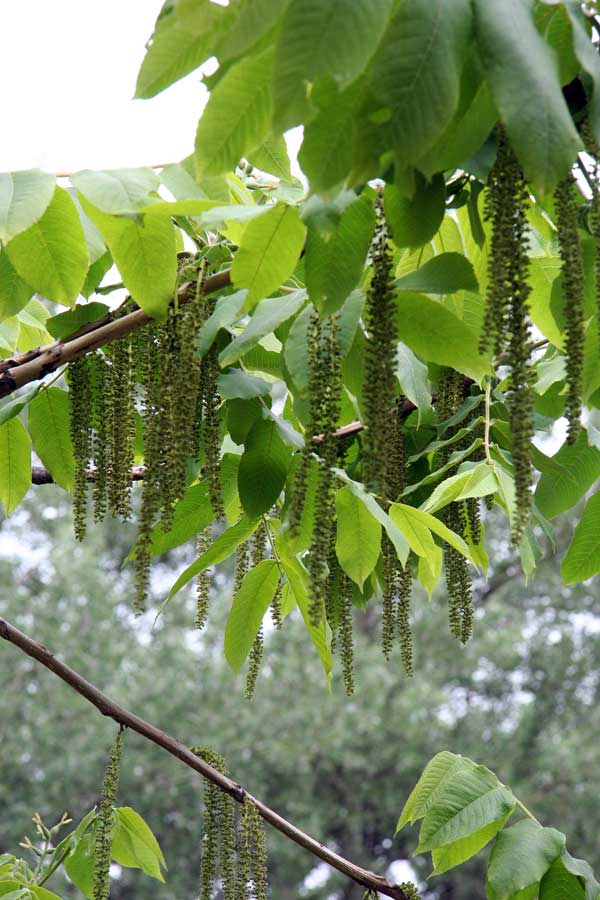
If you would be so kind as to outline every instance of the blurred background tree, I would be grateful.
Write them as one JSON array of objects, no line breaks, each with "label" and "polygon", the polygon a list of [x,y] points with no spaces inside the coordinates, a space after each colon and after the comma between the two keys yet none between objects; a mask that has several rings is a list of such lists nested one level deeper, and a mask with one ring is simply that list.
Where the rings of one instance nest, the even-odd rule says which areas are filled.
[{"label": "blurred background tree", "polygon": [[[0,587],[6,617],[55,650],[58,633],[63,657],[113,698],[189,744],[207,744],[226,757],[233,776],[291,820],[353,860],[384,872],[391,864],[402,881],[417,838],[409,829],[393,838],[398,813],[427,760],[444,747],[490,765],[544,823],[567,831],[571,851],[600,867],[600,814],[591,778],[600,740],[600,628],[592,586],[563,587],[551,552],[540,564],[536,578],[526,587],[518,563],[506,553],[507,540],[494,520],[489,525],[488,549],[494,562],[489,581],[476,590],[477,619],[474,637],[465,648],[447,639],[445,597],[435,597],[430,605],[415,603],[415,642],[419,676],[408,681],[398,665],[385,664],[375,639],[379,624],[373,612],[355,611],[359,634],[355,699],[346,699],[338,672],[330,696],[325,692],[318,658],[306,653],[302,622],[293,614],[281,633],[267,632],[265,658],[254,701],[243,700],[243,681],[235,681],[218,647],[231,594],[230,572],[220,571],[214,578],[213,601],[216,613],[202,638],[192,631],[194,591],[178,596],[152,630],[154,610],[138,620],[130,612],[131,575],[121,566],[134,538],[128,527],[111,521],[92,529],[85,544],[73,544],[68,500],[57,506],[55,489],[38,488],[19,512],[3,523]],[[0,778],[3,814],[0,824],[0,850],[15,851],[34,811],[53,822],[66,809],[78,820],[95,802],[114,725],[102,721],[86,702],[14,648],[6,646],[0,656],[0,689],[5,697],[23,697],[24,703],[3,703]],[[127,733],[119,803],[134,805],[157,834],[170,867],[165,886],[133,870],[123,870],[113,889],[116,900],[134,899],[192,900],[197,889],[202,782],[195,774],[134,734]],[[279,835],[269,832],[272,896],[278,900],[297,898],[355,900],[362,892]],[[442,900],[484,900],[484,867],[481,858],[426,883],[425,896]],[[153,581],[157,605],[174,573],[188,561],[182,549],[162,561]],[[422,883],[430,872],[427,859],[410,861]],[[57,877],[55,889],[68,899],[82,896]]]}]

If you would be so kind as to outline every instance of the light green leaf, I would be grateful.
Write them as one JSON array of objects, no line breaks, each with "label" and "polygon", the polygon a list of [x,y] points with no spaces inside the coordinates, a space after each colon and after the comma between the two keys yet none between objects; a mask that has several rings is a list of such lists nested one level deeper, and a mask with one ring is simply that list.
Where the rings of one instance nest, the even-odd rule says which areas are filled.
[{"label": "light green leaf", "polygon": [[207,551],[198,558],[182,572],[172,587],[167,598],[160,607],[157,617],[162,613],[169,602],[193,577],[211,566],[216,565],[228,558],[241,543],[246,540],[256,530],[257,520],[244,517],[235,525],[227,529],[219,535]]},{"label": "light green leaf", "polygon": [[[536,505],[544,517],[551,519],[569,509],[579,501],[600,475],[600,451],[594,447],[588,446],[586,433],[582,432],[575,444],[571,445],[565,443],[551,459],[540,454],[536,456],[536,466],[541,469],[541,475],[534,496]],[[543,463],[537,461],[544,459]]]},{"label": "light green leaf", "polygon": [[497,820],[486,825],[478,831],[454,842],[432,850],[432,860],[434,867],[433,874],[439,875],[461,864],[475,855],[493,838],[503,826],[510,815],[510,812]]},{"label": "light green leaf", "polygon": [[87,214],[102,233],[125,285],[132,297],[147,314],[158,320],[165,320],[169,303],[173,299],[177,270],[175,230],[171,221],[160,217],[144,217],[141,222],[136,218],[122,218],[106,214],[92,206],[86,199],[82,197],[82,204]]},{"label": "light green leaf", "polygon": [[76,298],[82,288],[87,273],[89,261],[87,246],[80,218],[75,205],[67,191],[57,187],[52,200],[39,220],[8,243],[6,249],[11,262],[21,278],[35,290],[51,300],[68,305]]},{"label": "light green leaf", "polygon": [[539,882],[555,859],[562,853],[565,845],[565,835],[551,828],[543,828],[537,823],[529,819],[525,819],[499,833],[489,859],[486,889],[489,900],[511,900],[513,895]]},{"label": "light green leaf", "polygon": [[303,247],[306,233],[306,227],[300,218],[298,209],[284,204],[279,204],[269,210],[265,214],[249,223],[245,230],[238,250],[235,255],[231,270],[231,277],[235,287],[248,289],[247,306],[252,307],[257,302],[279,288],[293,272]]},{"label": "light green leaf", "polygon": [[299,312],[291,326],[284,344],[283,352],[285,363],[293,381],[293,385],[300,396],[306,398],[309,390],[309,356],[307,336],[310,319],[314,312],[314,306],[308,302],[305,307]]},{"label": "light green leaf", "polygon": [[286,142],[284,136],[270,136],[248,155],[249,162],[262,171],[271,175],[283,181],[292,182],[293,178],[291,171]]},{"label": "light green leaf", "polygon": [[56,180],[54,176],[36,169],[7,173],[0,173],[0,242],[7,243],[14,237],[30,228],[35,222],[39,220],[52,200],[55,192]]},{"label": "light green leaf", "polygon": [[410,550],[408,542],[397,526],[379,504],[373,495],[367,492],[362,484],[350,480],[343,470],[334,469],[333,471],[344,481],[348,483],[353,493],[364,505],[371,516],[383,526],[396,551],[397,555],[403,566],[406,564]]},{"label": "light green leaf", "polygon": [[[140,868],[146,874],[164,883],[161,867],[167,867],[159,845],[153,833],[142,817],[130,807],[121,807],[116,810],[118,821],[117,826],[113,833],[112,856],[121,865]],[[118,845],[121,837],[121,846]]]},{"label": "light green leaf", "polygon": [[438,583],[441,576],[443,565],[443,553],[442,548],[436,545],[434,556],[427,559],[423,557],[419,557],[417,561],[417,575],[419,581],[427,593],[430,600],[432,598],[433,592]]},{"label": "light green leaf", "polygon": [[241,334],[225,347],[219,356],[219,362],[222,367],[228,366],[234,363],[259,341],[296,313],[306,301],[306,291],[300,290],[293,293],[280,297],[265,299],[257,305],[250,321]]},{"label": "light green leaf", "polygon": [[374,569],[379,557],[381,545],[381,524],[373,517],[364,504],[356,496],[349,485],[340,489],[336,495],[337,530],[336,535],[336,554],[341,567],[362,590],[365,581]]},{"label": "light green leaf", "polygon": [[241,502],[247,515],[254,518],[270,510],[283,489],[291,459],[291,452],[282,439],[275,421],[259,419],[251,428],[246,439],[244,452],[241,459],[238,474],[238,489]]},{"label": "light green leaf", "polygon": [[202,357],[208,352],[221,328],[227,328],[239,319],[247,296],[247,290],[241,290],[218,299],[211,315],[199,331],[196,343],[198,354]]},{"label": "light green leaf", "polygon": [[0,250],[0,322],[14,315],[24,308],[33,294],[33,290],[22,280],[11,262],[6,250]]},{"label": "light green leaf", "polygon": [[571,584],[586,580],[600,572],[600,547],[598,541],[598,536],[600,532],[600,493],[596,493],[588,499],[581,519],[574,530],[572,541],[561,565],[561,571],[564,584]]},{"label": "light green leaf", "polygon": [[391,8],[391,0],[331,0],[327,3],[317,0],[292,0],[285,13],[276,48],[274,71],[274,118],[276,131],[283,131],[309,118],[308,87],[321,75],[327,73],[343,86],[351,83],[361,73],[375,50],[384,31]]},{"label": "light green leaf", "polygon": [[479,354],[477,334],[442,304],[423,295],[402,292],[397,296],[399,338],[423,359],[445,366],[449,366],[479,381],[490,371],[490,364],[487,358]]},{"label": "light green leaf", "polygon": [[406,196],[396,184],[386,184],[384,191],[384,202],[387,221],[393,241],[399,247],[421,247],[429,242],[440,228],[445,214],[446,190],[443,176],[436,174],[429,183],[417,172],[415,194],[411,197]]},{"label": "light green leaf", "polygon": [[31,448],[30,439],[20,419],[13,417],[0,426],[0,499],[4,506],[7,517],[17,507],[26,494],[31,484]]},{"label": "light green leaf", "polygon": [[234,673],[239,673],[249,653],[264,616],[275,594],[280,576],[279,566],[276,560],[268,559],[261,562],[247,573],[238,592],[235,596],[226,624],[224,649],[226,658]]},{"label": "light green leaf", "polygon": [[70,431],[70,397],[68,393],[56,387],[50,387],[39,392],[29,405],[28,412],[28,426],[34,449],[56,482],[68,491],[72,489],[75,470],[75,463]]},{"label": "light green leaf", "polygon": [[498,488],[498,482],[493,468],[489,466],[485,461],[474,466],[466,463],[469,467],[453,476],[446,479],[437,486],[429,497],[423,503],[420,508],[425,511],[432,514],[452,502],[473,497],[480,497],[496,492]]},{"label": "light green leaf", "polygon": [[0,426],[20,413],[23,408],[34,398],[42,387],[42,383],[39,383],[26,389],[17,397],[7,398],[0,401]]},{"label": "light green leaf", "polygon": [[551,301],[554,285],[562,270],[562,260],[557,256],[531,257],[530,262],[529,282],[532,289],[528,299],[531,317],[534,323],[543,335],[555,346],[560,349],[564,346],[564,337],[561,330],[561,326],[554,314],[554,305]]},{"label": "light green leaf", "polygon": [[343,210],[333,234],[325,236],[317,230],[309,228],[304,259],[306,286],[310,300],[320,313],[325,316],[337,312],[360,281],[372,237],[375,219],[372,201],[367,195],[358,198]]},{"label": "light green leaf", "polygon": [[421,520],[407,511],[411,507],[406,507],[401,504],[392,504],[389,509],[389,516],[398,527],[406,539],[412,551],[418,556],[430,559],[435,563],[436,551],[436,546],[430,531],[426,524]]},{"label": "light green leaf", "polygon": [[195,143],[195,156],[198,173],[204,175],[218,175],[234,168],[240,160],[265,140],[271,134],[273,50],[269,48],[257,56],[244,58],[229,69],[212,92],[198,124]]},{"label": "light green leaf", "polygon": [[[214,516],[208,495],[207,482],[203,481],[188,487],[181,500],[176,503],[173,513],[173,522],[169,531],[164,532],[159,522],[152,530],[150,540],[150,551],[153,557],[164,553],[190,540],[212,522]],[[135,556],[135,548],[129,556]]]},{"label": "light green leaf", "polygon": [[433,515],[420,509],[399,503],[390,505],[389,514],[390,516],[410,542],[408,535],[403,527],[417,529],[417,533],[422,536],[423,549],[427,548],[427,552],[421,554],[411,545],[412,549],[420,555],[425,556],[432,551],[428,539],[424,537],[422,529],[435,533],[465,557],[472,561],[471,554],[468,546],[464,540]]},{"label": "light green leaf", "polygon": [[430,411],[432,398],[427,367],[413,352],[405,343],[399,342],[397,346],[396,359],[396,371],[402,392],[417,408],[418,414],[418,422],[420,425],[422,414]]},{"label": "light green leaf", "polygon": [[83,170],[71,176],[71,182],[92,206],[104,213],[111,214],[136,214],[152,203],[152,194],[157,193],[160,182],[159,176],[150,168],[138,168],[101,171]]},{"label": "light green leaf", "polygon": [[457,252],[446,252],[434,257],[419,268],[395,282],[396,289],[436,294],[449,294],[464,290],[477,292],[479,287],[472,265],[466,257]]},{"label": "light green leaf", "polygon": [[230,222],[244,223],[256,218],[264,216],[274,208],[268,205],[260,205],[250,204],[246,205],[238,204],[236,205],[224,205],[214,207],[201,214],[198,218],[202,226],[207,230],[222,230]]},{"label": "light green leaf", "polygon": [[396,828],[396,834],[407,824],[412,824],[422,818],[437,799],[442,793],[446,785],[461,769],[473,767],[474,763],[469,759],[447,751],[441,751],[432,758],[423,771],[417,783],[411,793],[403,809]]},{"label": "light green leaf", "polygon": [[505,0],[501,3],[475,0],[474,6],[477,42],[494,101],[513,147],[524,169],[528,181],[542,194],[549,192],[570,170],[581,144],[562,91],[556,63],[553,54],[535,28],[530,4],[518,0]]}]

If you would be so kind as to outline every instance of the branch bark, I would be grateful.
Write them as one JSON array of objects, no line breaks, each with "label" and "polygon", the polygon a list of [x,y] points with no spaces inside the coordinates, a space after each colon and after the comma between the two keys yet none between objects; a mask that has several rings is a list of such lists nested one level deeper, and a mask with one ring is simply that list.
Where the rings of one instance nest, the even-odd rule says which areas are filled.
[{"label": "branch bark", "polygon": [[[64,340],[59,340],[47,345],[2,361],[0,365],[0,398],[5,397],[27,384],[41,379],[64,364],[80,358],[92,351],[124,336],[151,321],[151,317],[140,308],[133,312],[114,320],[107,316],[87,325],[72,336]],[[210,294],[229,286],[231,282],[229,269],[207,277],[204,287],[204,294]],[[178,297],[180,303],[185,303],[192,298],[191,284],[184,284],[180,289]]]},{"label": "branch bark", "polygon": [[129,728],[163,749],[203,776],[240,803],[246,798],[253,803],[263,819],[291,840],[313,855],[364,887],[396,900],[409,900],[404,891],[384,878],[347,860],[307,834],[244,789],[240,784],[225,776],[198,757],[185,745],[113,701],[80,674],[58,659],[51,651],[5,620],[0,617],[0,637],[13,645],[51,671],[74,690],[96,707],[102,715],[109,717],[119,724]]}]

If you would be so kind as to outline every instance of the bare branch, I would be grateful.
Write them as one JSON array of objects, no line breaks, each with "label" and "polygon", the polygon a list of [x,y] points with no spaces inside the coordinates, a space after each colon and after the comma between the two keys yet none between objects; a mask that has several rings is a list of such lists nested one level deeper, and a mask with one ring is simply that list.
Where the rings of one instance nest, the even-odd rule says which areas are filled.
[{"label": "bare branch", "polygon": [[246,798],[253,803],[263,819],[291,840],[321,860],[364,887],[396,900],[410,900],[399,886],[390,883],[383,877],[356,865],[328,848],[301,830],[258,799],[247,792],[242,786],[210,766],[182,743],[113,701],[77,672],[55,657],[51,651],[0,617],[0,637],[18,648],[52,672],[93,705],[105,716],[112,718],[119,724],[129,728],[163,749],[200,774],[240,803]]}]

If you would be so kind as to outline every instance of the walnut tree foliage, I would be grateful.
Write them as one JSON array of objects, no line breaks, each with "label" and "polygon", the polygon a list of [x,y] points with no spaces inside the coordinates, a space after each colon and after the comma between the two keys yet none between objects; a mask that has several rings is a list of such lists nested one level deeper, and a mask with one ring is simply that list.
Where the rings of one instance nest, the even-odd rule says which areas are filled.
[{"label": "walnut tree foliage", "polygon": [[[144,611],[153,557],[193,540],[197,559],[178,575],[157,613],[167,618],[183,586],[196,579],[198,604],[193,627],[211,627],[211,571],[235,556],[234,589],[224,634],[224,654],[234,673],[246,668],[246,695],[252,698],[260,671],[268,610],[276,629],[298,607],[329,684],[337,652],[349,695],[361,674],[353,659],[353,621],[380,609],[382,653],[409,676],[414,671],[411,623],[419,583],[430,596],[442,578],[448,591],[449,640],[469,641],[474,625],[471,579],[490,565],[480,503],[503,510],[526,578],[534,576],[544,536],[588,494],[600,476],[600,96],[599,19],[593,4],[539,0],[239,0],[224,6],[205,0],[165,0],[141,65],[135,96],[152,97],[214,56],[219,66],[205,81],[210,92],[190,157],[162,168],[77,172],[63,180],[37,170],[0,174],[0,396],[0,498],[9,516],[32,485],[32,449],[56,484],[72,493],[76,539],[107,515],[136,519],[139,535],[127,558],[135,573],[134,609]],[[566,853],[564,835],[542,826],[489,770],[444,750],[425,770],[400,822],[423,819],[419,850],[432,852],[435,871],[458,865],[495,837],[486,884],[490,900],[598,896],[600,889],[587,867]],[[561,564],[565,585],[600,573],[597,497],[592,492]],[[283,133],[301,124],[304,130],[298,160],[306,182],[293,175]],[[565,439],[552,457],[543,452],[544,434]],[[517,846],[529,848],[522,865],[513,866]],[[257,875],[252,889],[261,897],[266,889]],[[515,810],[526,818],[504,827]]]}]

